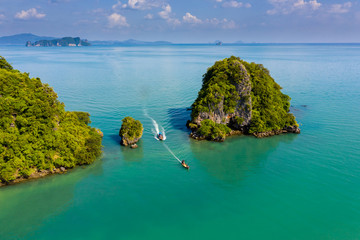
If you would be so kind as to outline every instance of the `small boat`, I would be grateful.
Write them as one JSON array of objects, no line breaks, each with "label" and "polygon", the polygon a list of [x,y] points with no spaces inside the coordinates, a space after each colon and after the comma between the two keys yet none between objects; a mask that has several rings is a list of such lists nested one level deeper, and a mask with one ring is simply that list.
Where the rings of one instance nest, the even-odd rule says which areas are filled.
[{"label": "small boat", "polygon": [[157,138],[162,141],[163,139],[164,141],[164,137],[161,132],[157,135]]},{"label": "small boat", "polygon": [[185,162],[183,159],[181,162],[181,164],[184,168],[189,169],[189,167]]}]

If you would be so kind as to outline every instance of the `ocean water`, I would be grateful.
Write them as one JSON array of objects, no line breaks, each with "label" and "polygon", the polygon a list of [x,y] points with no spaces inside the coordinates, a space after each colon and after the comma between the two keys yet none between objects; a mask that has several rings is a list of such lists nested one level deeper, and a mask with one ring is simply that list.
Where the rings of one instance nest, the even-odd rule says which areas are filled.
[{"label": "ocean water", "polygon": [[[42,80],[53,87],[68,110],[88,111],[91,115],[92,125],[104,131],[103,157],[90,166],[76,168],[65,175],[57,175],[12,186],[0,188],[0,239],[120,239],[124,240],[145,239],[360,239],[360,45],[353,44],[259,45],[221,46],[199,45],[58,48],[30,48],[1,45],[0,52],[16,68]],[[186,110],[196,98],[201,86],[202,74],[216,61],[232,55],[238,56],[247,61],[262,63],[283,88],[283,92],[292,97],[291,108],[302,130],[300,135],[291,134],[262,139],[246,136],[229,137],[225,143],[200,142],[190,139],[185,125],[190,113]],[[121,124],[121,118],[131,116],[143,122],[145,130],[137,150],[120,147],[118,134]],[[152,132],[154,127],[151,117],[165,130],[167,138],[165,142],[156,141]],[[185,159],[190,165],[190,171],[183,169],[168,148],[180,159]]]}]

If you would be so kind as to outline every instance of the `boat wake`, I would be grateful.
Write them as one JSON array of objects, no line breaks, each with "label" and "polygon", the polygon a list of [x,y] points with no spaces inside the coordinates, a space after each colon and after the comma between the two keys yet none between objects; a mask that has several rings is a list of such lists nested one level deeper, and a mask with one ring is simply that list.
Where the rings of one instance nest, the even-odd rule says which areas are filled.
[{"label": "boat wake", "polygon": [[181,161],[172,151],[166,144],[165,142],[164,144],[165,148],[170,152],[168,153],[171,153],[178,162],[181,163]]},{"label": "boat wake", "polygon": [[[161,140],[158,137],[159,133],[161,133],[163,137],[162,141],[166,140],[166,136],[164,128],[161,125],[160,128],[158,124],[152,117],[151,118],[148,114],[146,110],[144,110],[144,115],[152,121],[153,126],[151,130],[154,135],[154,138],[159,141]],[[160,130],[161,128],[161,132]]]}]

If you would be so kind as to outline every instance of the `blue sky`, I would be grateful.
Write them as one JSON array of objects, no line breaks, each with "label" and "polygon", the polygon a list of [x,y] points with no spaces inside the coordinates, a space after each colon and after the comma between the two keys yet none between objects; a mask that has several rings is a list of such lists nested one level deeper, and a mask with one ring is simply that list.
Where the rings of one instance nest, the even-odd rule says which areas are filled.
[{"label": "blue sky", "polygon": [[166,40],[174,42],[211,42],[218,40],[225,42],[233,42],[241,40],[247,42],[360,42],[360,0],[343,1],[339,0],[191,0],[64,0],[0,0],[0,36],[22,33],[33,33],[37,35],[58,37],[67,36],[78,36],[92,40],[123,40],[131,38],[142,40]]}]

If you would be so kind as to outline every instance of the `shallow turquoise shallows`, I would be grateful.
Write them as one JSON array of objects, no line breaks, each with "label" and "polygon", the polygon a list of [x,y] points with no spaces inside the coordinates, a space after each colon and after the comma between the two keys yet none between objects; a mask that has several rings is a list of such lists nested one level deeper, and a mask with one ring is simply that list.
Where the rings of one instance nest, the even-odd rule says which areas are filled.
[{"label": "shallow turquoise shallows", "polygon": [[[0,47],[0,53],[17,69],[27,72],[52,86],[68,110],[88,111],[91,115],[92,125],[104,131],[103,157],[90,166],[77,168],[66,174],[53,176],[12,186],[0,188],[0,239],[52,239],[88,239],[152,239],[156,240],[211,239],[360,239],[360,45],[352,44],[318,45],[257,45],[227,46],[193,45],[112,47],[52,48]],[[185,125],[190,113],[188,109],[196,97],[202,82],[202,75],[216,61],[232,55],[238,56],[247,61],[262,63],[283,88],[283,92],[291,96],[292,110],[302,130],[300,135],[291,134],[262,139],[246,136],[229,137],[224,143],[198,142],[191,139]],[[120,147],[118,134],[122,118],[129,115],[140,120],[146,128],[137,150]],[[151,118],[164,130],[167,138],[165,142],[158,142],[153,136],[154,125]],[[190,171],[183,169],[170,151],[179,159],[185,159],[190,165]]]}]

